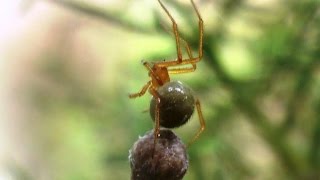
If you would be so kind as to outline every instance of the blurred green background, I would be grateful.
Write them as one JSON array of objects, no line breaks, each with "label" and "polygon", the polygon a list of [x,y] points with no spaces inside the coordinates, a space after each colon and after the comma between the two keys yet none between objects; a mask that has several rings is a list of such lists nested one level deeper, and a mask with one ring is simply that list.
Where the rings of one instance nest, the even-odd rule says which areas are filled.
[{"label": "blurred green background", "polygon": [[[149,108],[150,94],[134,100],[128,98],[128,94],[136,92],[149,80],[147,72],[140,62],[176,58],[175,45],[170,22],[156,0],[81,0],[15,0],[1,3],[0,68],[1,89],[0,94],[0,179],[57,179],[65,180],[100,179],[130,179],[128,152],[135,140],[153,127],[149,113],[143,113]],[[320,0],[197,0],[196,3],[204,21],[204,57],[195,73],[172,75],[172,80],[180,80],[192,87],[202,104],[202,109],[207,125],[205,132],[188,150],[190,165],[184,180],[233,179],[320,179],[320,22]],[[190,44],[196,55],[198,44],[198,21],[190,3],[186,0],[168,0],[164,2],[178,23],[181,34]],[[184,142],[188,142],[199,128],[198,116],[194,115],[187,125],[174,130]]]}]

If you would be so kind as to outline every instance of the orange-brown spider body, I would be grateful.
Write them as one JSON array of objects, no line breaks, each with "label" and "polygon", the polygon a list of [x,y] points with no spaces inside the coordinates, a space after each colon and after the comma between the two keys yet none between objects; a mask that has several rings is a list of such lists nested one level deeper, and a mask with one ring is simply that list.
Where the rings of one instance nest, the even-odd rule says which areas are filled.
[{"label": "orange-brown spider body", "polygon": [[163,86],[165,83],[170,82],[170,79],[167,67],[163,67],[156,65],[158,64],[153,64],[152,68],[151,66],[152,71],[149,72],[149,76],[151,77],[151,82],[152,86],[156,89],[161,86]]},{"label": "orange-brown spider body", "polygon": [[[160,0],[157,0],[170,19],[172,23],[176,43],[177,59],[169,61],[145,62],[142,63],[148,71],[151,79],[143,87],[140,92],[128,95],[131,98],[139,97],[145,94],[148,89],[153,98],[150,110],[155,123],[154,137],[155,143],[158,136],[159,136],[160,126],[171,128],[180,126],[188,120],[194,111],[194,107],[196,107],[201,127],[200,128],[189,144],[193,143],[198,138],[205,128],[205,124],[201,109],[199,100],[194,97],[189,89],[179,82],[171,82],[169,74],[176,74],[192,72],[196,70],[196,64],[201,60],[202,56],[203,32],[203,21],[197,8],[193,0],[190,0],[199,20],[199,49],[197,57],[193,57],[191,49],[188,43],[180,37],[177,24],[169,12]],[[189,58],[183,59],[181,49],[181,42],[184,44]],[[187,107],[187,110],[183,110],[183,107]],[[186,98],[192,101],[185,101]],[[178,121],[176,122],[168,122],[169,121]],[[175,89],[175,91],[169,90],[171,89]],[[162,113],[164,117],[161,116]]]}]

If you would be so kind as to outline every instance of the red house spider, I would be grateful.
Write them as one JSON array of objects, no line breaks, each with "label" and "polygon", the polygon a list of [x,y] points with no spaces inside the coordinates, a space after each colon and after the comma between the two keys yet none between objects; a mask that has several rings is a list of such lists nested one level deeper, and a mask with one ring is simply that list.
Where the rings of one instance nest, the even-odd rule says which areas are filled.
[{"label": "red house spider", "polygon": [[[196,70],[196,64],[202,59],[203,29],[203,21],[197,8],[193,0],[190,0],[199,20],[198,24],[199,26],[199,44],[198,55],[197,57],[193,57],[189,44],[179,36],[178,27],[175,21],[167,9],[162,2],[159,0],[158,1],[162,8],[171,20],[176,43],[177,59],[169,61],[143,62],[143,66],[148,70],[151,80],[144,85],[140,92],[128,95],[131,98],[139,97],[145,94],[148,89],[153,98],[150,105],[150,113],[155,123],[154,132],[154,144],[158,136],[159,136],[160,126],[167,128],[173,128],[178,127],[186,123],[190,118],[194,110],[194,106],[196,106],[197,111],[200,123],[200,128],[189,143],[190,145],[198,138],[205,128],[205,122],[202,113],[199,100],[194,97],[191,90],[180,82],[178,81],[170,81],[170,77],[169,74],[176,74],[192,72]],[[184,43],[189,58],[183,59],[181,49],[181,42]],[[186,65],[182,67],[177,66]]]}]

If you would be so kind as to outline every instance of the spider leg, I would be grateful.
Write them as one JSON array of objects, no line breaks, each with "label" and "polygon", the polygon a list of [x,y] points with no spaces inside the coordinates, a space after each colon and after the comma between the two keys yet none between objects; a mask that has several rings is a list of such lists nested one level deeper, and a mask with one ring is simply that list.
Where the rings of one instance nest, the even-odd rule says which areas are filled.
[{"label": "spider leg", "polygon": [[187,41],[185,41],[182,37],[181,40],[184,44],[187,51],[188,56],[191,60],[193,57],[192,52],[190,46]]},{"label": "spider leg", "polygon": [[176,42],[177,58],[177,62],[178,64],[182,62],[182,56],[180,44],[180,39],[179,35],[178,28],[177,24],[172,16],[164,5],[161,1],[162,0],[158,0],[159,3],[170,19],[172,23],[173,29],[174,34]]},{"label": "spider leg", "polygon": [[[193,0],[190,0],[198,18],[199,34],[199,40],[198,55],[199,56],[195,57],[190,56],[190,54],[191,50],[187,48],[187,50],[189,57],[188,59],[182,59],[182,57],[180,45],[180,40],[185,41],[181,38],[179,38],[178,28],[176,23],[168,11],[161,2],[162,1],[158,0],[160,4],[166,12],[170,18],[173,24],[174,35],[175,35],[176,40],[176,44],[178,57],[177,61],[158,62],[157,65],[161,67],[161,66],[165,67],[181,65],[187,64],[191,64],[193,66],[202,59],[203,55],[203,35],[204,29],[203,24],[203,20],[200,14],[198,9],[195,4]],[[181,73],[188,72],[192,72],[191,68],[187,68],[187,70],[181,70]],[[179,70],[178,71],[174,71],[171,73],[180,73]]]},{"label": "spider leg", "polygon": [[193,6],[194,10],[195,10],[198,17],[199,23],[198,21],[199,31],[199,47],[198,52],[199,50],[198,54],[199,52],[198,57],[198,61],[200,61],[203,55],[203,30],[204,32],[203,28],[204,30],[203,24],[203,20],[200,14],[198,9],[195,4],[193,0],[191,0],[191,2]]},{"label": "spider leg", "polygon": [[[184,64],[189,64],[189,63],[193,65],[201,60],[203,56],[203,35],[204,29],[203,20],[200,14],[198,9],[195,4],[193,0],[190,0],[198,18],[199,34],[199,42],[198,53],[198,57],[194,58],[193,59],[192,54],[190,57],[190,53],[191,53],[190,47],[187,42],[185,42],[186,44],[187,50],[189,57],[189,59],[183,59],[181,63]],[[184,41],[183,38],[182,40]]]},{"label": "spider leg", "polygon": [[187,146],[189,147],[192,144],[196,141],[204,130],[206,125],[205,126],[205,122],[202,114],[200,103],[198,99],[197,99],[195,104],[196,106],[197,112],[199,117],[200,127],[200,128],[196,134],[193,138],[188,144]]},{"label": "spider leg", "polygon": [[[186,40],[184,40],[181,36],[180,38],[180,42],[184,43],[184,45],[188,54],[189,58],[192,59],[193,58],[191,49],[189,45]],[[174,35],[165,25],[164,28],[167,32],[168,34],[169,32],[169,34],[174,36]]]},{"label": "spider leg", "polygon": [[[196,65],[195,63],[190,65],[193,67],[174,68],[168,69],[169,74],[176,74],[192,72],[196,70]],[[182,38],[181,36],[180,39],[180,43],[181,41],[184,45],[189,58],[189,59],[193,59],[192,51],[191,50],[190,46],[187,41]],[[174,34],[167,29],[165,29],[166,31],[172,35]],[[169,61],[175,63],[178,61]],[[159,63],[156,64],[159,65]],[[160,63],[161,65],[161,62]]]},{"label": "spider leg", "polygon": [[192,67],[191,67],[176,68],[168,70],[169,73],[172,74],[178,74],[185,73],[194,72],[196,68],[196,65],[194,64],[192,64]]},{"label": "spider leg", "polygon": [[130,94],[129,93],[129,98],[134,98],[139,97],[145,94],[147,90],[150,86],[151,85],[151,81],[148,81],[147,84],[144,85],[140,91],[141,92]]},{"label": "spider leg", "polygon": [[141,64],[144,64],[142,65],[146,67],[146,68],[153,77],[157,77],[156,73],[154,72],[150,65],[151,64],[145,61]]},{"label": "spider leg", "polygon": [[[185,73],[192,72],[196,70],[196,64],[192,64],[194,63],[190,64],[192,65],[192,67],[176,68],[167,69],[169,70],[167,71],[171,74],[176,74]],[[181,40],[184,44],[188,54],[188,57],[191,59],[193,59],[193,57],[191,49],[188,43],[182,38],[181,39]]]},{"label": "spider leg", "polygon": [[160,101],[160,96],[158,92],[153,88],[150,88],[149,91],[153,96],[155,99],[156,97],[155,113],[155,119],[154,136],[154,150],[156,145],[157,139],[160,135],[159,133],[160,131],[160,107],[159,109]]}]

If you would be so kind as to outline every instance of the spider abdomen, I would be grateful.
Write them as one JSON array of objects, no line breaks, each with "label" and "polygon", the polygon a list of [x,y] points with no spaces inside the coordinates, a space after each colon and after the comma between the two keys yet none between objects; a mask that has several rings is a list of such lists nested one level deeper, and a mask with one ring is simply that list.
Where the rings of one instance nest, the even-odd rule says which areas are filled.
[{"label": "spider abdomen", "polygon": [[[183,84],[179,81],[173,81],[166,83],[157,90],[160,96],[160,102],[159,106],[160,116],[160,126],[167,128],[173,128],[178,127],[186,123],[190,118],[194,112],[195,100],[191,89]],[[153,120],[155,120],[155,111],[156,99],[153,97],[150,104],[150,114]]]}]

